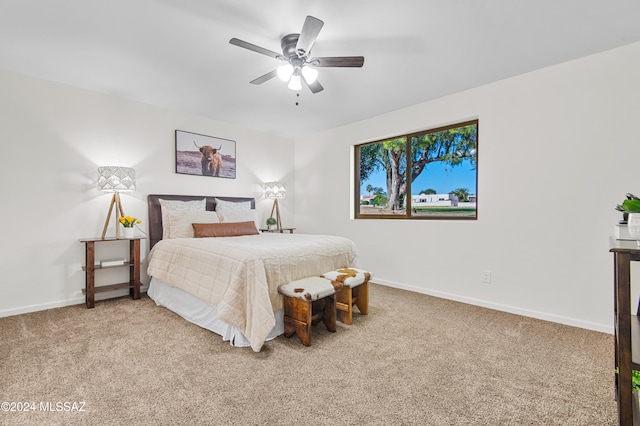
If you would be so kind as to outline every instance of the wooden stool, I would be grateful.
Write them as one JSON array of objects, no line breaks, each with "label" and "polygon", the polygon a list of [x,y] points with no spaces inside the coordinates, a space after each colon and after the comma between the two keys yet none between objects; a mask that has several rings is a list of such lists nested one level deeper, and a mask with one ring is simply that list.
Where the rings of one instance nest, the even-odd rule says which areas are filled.
[{"label": "wooden stool", "polygon": [[284,334],[287,338],[296,333],[304,346],[311,346],[311,326],[322,320],[328,331],[336,333],[336,306],[335,293],[343,287],[341,283],[330,281],[321,277],[309,277],[278,286],[278,291],[283,295],[284,311]]},{"label": "wooden stool", "polygon": [[344,287],[336,293],[336,300],[337,318],[345,324],[352,325],[353,306],[356,305],[361,314],[368,315],[368,301],[369,297],[368,292],[369,287],[368,284],[373,274],[364,270],[353,268],[343,268],[335,271],[331,271],[322,275],[324,278],[342,283]]}]

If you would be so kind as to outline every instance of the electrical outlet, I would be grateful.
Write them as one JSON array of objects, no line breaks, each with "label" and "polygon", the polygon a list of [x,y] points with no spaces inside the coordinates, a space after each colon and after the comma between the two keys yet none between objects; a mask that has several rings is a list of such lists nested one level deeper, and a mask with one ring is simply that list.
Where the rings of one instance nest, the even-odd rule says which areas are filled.
[{"label": "electrical outlet", "polygon": [[483,271],[481,274],[481,282],[483,283],[490,284],[491,282],[491,272],[489,271]]}]

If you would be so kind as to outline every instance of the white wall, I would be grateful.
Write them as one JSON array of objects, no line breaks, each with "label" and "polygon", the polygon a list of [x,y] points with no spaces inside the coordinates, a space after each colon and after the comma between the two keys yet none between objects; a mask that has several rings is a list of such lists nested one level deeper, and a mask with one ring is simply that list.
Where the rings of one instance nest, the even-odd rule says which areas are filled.
[{"label": "white wall", "polygon": [[[375,272],[375,282],[587,328],[611,332],[613,319],[612,255],[608,252],[608,239],[621,215],[612,209],[629,192],[640,194],[640,135],[637,130],[640,111],[640,43],[637,43],[407,108],[296,141],[296,225],[301,232],[338,234],[352,238],[359,245],[362,266]],[[478,221],[350,220],[352,168],[350,154],[352,145],[411,131],[436,127],[478,117],[479,121],[479,160]],[[481,271],[492,271],[492,284],[481,284]]]},{"label": "white wall", "polygon": [[[146,232],[147,220],[146,197],[149,193],[242,196],[260,196],[260,182],[280,179],[293,189],[293,141],[255,132],[210,119],[176,112],[7,72],[0,71],[0,176],[2,200],[0,204],[0,316],[4,316],[82,302],[84,247],[78,238],[100,236],[112,195],[102,193],[96,189],[96,168],[102,165],[118,165],[134,167],[137,175],[137,192],[121,195],[125,213],[142,219]],[[175,174],[174,133],[177,129],[235,140],[237,153],[237,179],[227,179]],[[292,190],[280,207],[284,222],[292,223],[294,194]],[[125,256],[126,243],[99,244],[104,255]],[[257,203],[263,220],[268,214],[271,204],[267,199]],[[116,271],[101,271],[103,280],[123,281]],[[115,235],[115,226],[111,224],[107,235]]]},{"label": "white wall", "polygon": [[[639,145],[635,123],[640,115],[640,47],[638,43],[471,90],[308,137],[294,142],[208,119],[10,73],[0,71],[0,174],[3,200],[0,204],[0,316],[82,302],[84,250],[77,238],[100,235],[110,197],[95,189],[95,172],[98,165],[122,165],[136,168],[138,191],[122,196],[125,212],[143,219],[146,228],[146,194],[153,193],[213,194],[258,197],[260,181],[283,180],[289,188],[281,207],[284,221],[304,232],[344,235],[355,240],[361,252],[361,265],[374,271],[377,282],[421,292],[597,330],[612,331],[612,257],[608,250],[608,238],[620,215],[612,209],[629,191],[640,194]],[[401,133],[475,118],[479,118],[479,219],[475,222],[350,220],[352,167],[351,145]],[[174,129],[186,130],[237,141],[237,180],[178,175],[174,173]],[[492,284],[480,284],[481,271],[492,271]],[[269,213],[269,200],[258,203],[263,218]],[[422,272],[428,264],[439,266],[427,276]]]}]

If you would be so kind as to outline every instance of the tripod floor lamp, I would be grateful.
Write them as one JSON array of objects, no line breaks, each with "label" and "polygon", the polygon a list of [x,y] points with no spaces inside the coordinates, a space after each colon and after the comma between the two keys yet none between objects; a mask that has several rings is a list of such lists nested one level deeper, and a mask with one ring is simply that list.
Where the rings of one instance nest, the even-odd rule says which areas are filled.
[{"label": "tripod floor lamp", "polygon": [[118,217],[125,216],[122,207],[120,199],[119,192],[127,192],[135,190],[135,170],[131,168],[116,166],[104,166],[98,168],[98,187],[101,191],[113,193],[107,217],[104,226],[101,239],[105,239],[109,221],[115,206],[115,215],[114,215],[116,227],[116,238],[120,238],[119,222]]},{"label": "tripod floor lamp", "polygon": [[265,199],[266,198],[274,199],[273,207],[272,208],[270,217],[274,218],[274,210],[276,215],[277,229],[282,232],[282,227],[279,209],[278,200],[285,198],[286,193],[286,189],[284,184],[279,182],[268,182],[263,185]]}]

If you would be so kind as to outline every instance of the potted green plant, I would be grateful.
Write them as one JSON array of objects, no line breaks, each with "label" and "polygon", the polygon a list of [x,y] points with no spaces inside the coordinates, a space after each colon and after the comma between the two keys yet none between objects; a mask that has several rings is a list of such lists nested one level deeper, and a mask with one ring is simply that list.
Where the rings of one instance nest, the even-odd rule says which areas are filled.
[{"label": "potted green plant", "polygon": [[628,233],[632,239],[635,239],[639,248],[640,248],[640,198],[627,192],[625,201],[621,204],[616,205],[615,209],[623,212],[623,219],[619,224],[626,224]]},{"label": "potted green plant", "polygon": [[619,223],[623,224],[627,223],[629,213],[640,213],[640,198],[630,193],[626,193],[626,199],[620,204],[616,205],[615,210],[623,212],[623,220]]},{"label": "potted green plant", "polygon": [[270,230],[271,230],[273,226],[277,224],[276,218],[270,217],[266,219],[267,228]]}]

